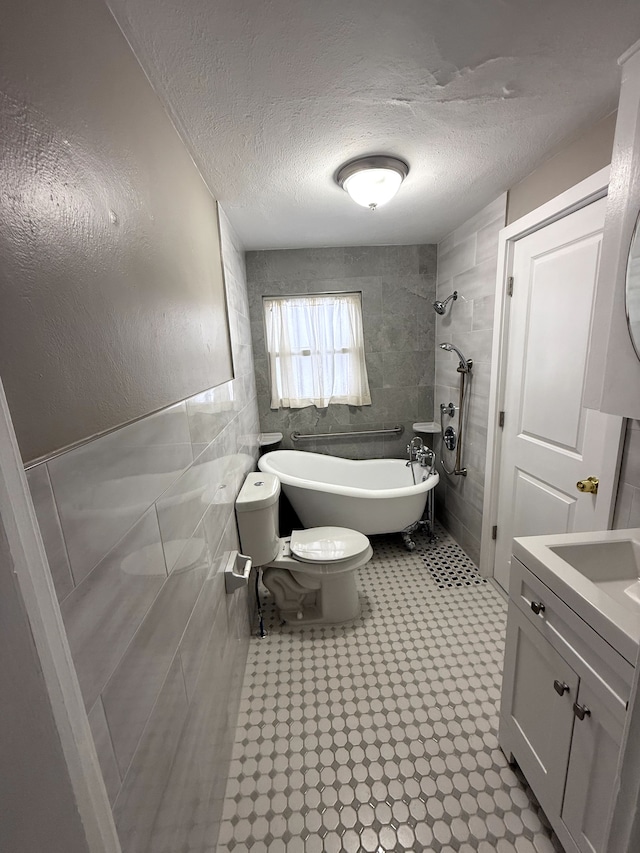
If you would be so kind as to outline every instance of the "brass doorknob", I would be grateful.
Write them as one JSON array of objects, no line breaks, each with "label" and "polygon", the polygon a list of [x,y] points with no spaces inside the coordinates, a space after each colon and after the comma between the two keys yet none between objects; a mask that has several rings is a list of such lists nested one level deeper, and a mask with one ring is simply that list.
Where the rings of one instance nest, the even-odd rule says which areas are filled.
[{"label": "brass doorknob", "polygon": [[599,478],[592,476],[577,482],[577,488],[580,492],[597,494],[598,490]]}]

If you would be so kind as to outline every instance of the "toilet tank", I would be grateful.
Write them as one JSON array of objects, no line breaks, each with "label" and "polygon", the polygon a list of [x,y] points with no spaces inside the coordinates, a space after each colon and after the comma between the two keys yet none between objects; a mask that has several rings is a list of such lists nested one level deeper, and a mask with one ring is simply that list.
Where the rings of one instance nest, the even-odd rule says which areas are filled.
[{"label": "toilet tank", "polygon": [[276,557],[279,547],[278,506],[280,491],[280,481],[274,474],[255,472],[248,475],[238,495],[235,505],[242,553],[251,557],[255,566],[266,565]]}]

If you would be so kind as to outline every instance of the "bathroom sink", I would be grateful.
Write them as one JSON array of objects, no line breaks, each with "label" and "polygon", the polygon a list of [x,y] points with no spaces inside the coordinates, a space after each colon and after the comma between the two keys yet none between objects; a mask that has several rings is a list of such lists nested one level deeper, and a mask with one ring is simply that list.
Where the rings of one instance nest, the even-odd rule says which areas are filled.
[{"label": "bathroom sink", "polygon": [[547,535],[515,538],[513,544],[513,555],[522,563],[630,662],[635,664],[640,644],[640,529]]},{"label": "bathroom sink", "polygon": [[629,539],[616,541],[552,546],[550,550],[568,563],[605,593],[624,606],[640,610],[640,542]]}]

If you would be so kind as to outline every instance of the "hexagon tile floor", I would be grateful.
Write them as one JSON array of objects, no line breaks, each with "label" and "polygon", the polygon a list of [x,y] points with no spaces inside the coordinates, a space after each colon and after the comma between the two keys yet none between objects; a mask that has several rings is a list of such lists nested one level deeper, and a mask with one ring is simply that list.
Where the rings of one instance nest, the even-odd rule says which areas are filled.
[{"label": "hexagon tile floor", "polygon": [[511,770],[498,746],[497,729],[506,604],[493,587],[477,575],[475,567],[453,540],[442,531],[435,547],[419,539],[417,551],[407,553],[397,536],[373,537],[374,558],[358,575],[363,615],[347,626],[283,627],[267,602],[267,638],[252,640],[245,676],[237,732],[217,852],[314,853],[416,851],[435,853],[550,853],[563,850],[518,771]]}]

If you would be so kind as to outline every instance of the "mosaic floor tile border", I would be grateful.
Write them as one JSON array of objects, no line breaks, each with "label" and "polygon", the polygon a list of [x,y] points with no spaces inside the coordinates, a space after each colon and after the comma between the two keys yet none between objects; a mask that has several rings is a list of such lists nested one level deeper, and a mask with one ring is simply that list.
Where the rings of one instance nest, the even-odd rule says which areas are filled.
[{"label": "mosaic floor tile border", "polygon": [[444,541],[440,539],[437,547],[433,547],[423,540],[419,542],[418,552],[422,558],[427,569],[439,589],[477,585],[488,583],[487,579],[481,576],[472,560],[451,540]]},{"label": "mosaic floor tile border", "polygon": [[519,770],[509,766],[498,745],[497,732],[506,602],[492,586],[478,576],[472,563],[450,537],[440,529],[435,546],[418,537],[418,550],[408,553],[397,536],[373,537],[374,557],[358,576],[363,613],[353,624],[338,626],[282,626],[270,601],[265,601],[267,638],[252,638],[217,850],[221,853],[334,853],[424,851],[431,853],[551,853],[562,850]]}]

